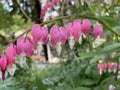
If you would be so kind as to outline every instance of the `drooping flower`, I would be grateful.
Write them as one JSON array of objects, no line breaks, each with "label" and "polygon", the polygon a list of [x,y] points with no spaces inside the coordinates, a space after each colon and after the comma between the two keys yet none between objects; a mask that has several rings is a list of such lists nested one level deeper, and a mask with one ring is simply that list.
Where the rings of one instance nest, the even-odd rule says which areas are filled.
[{"label": "drooping flower", "polygon": [[79,19],[75,19],[73,22],[74,29],[75,29],[77,33],[76,37],[76,41],[77,39],[80,45],[82,42],[82,36],[81,23],[82,21]]},{"label": "drooping flower", "polygon": [[59,27],[53,26],[50,31],[50,36],[51,44],[56,47],[58,54],[59,56],[61,53],[62,49],[61,45],[63,44],[63,46],[66,42],[67,37],[66,34],[65,28],[63,27],[57,28]]},{"label": "drooping flower", "polygon": [[108,90],[114,90],[115,88],[115,86],[111,84],[110,84],[108,88]]},{"label": "drooping flower", "polygon": [[103,30],[103,26],[102,25],[97,23],[97,25],[96,23],[93,27],[93,35],[95,39],[99,37],[100,39],[102,36]]},{"label": "drooping flower", "polygon": [[[69,45],[71,49],[73,49],[75,42],[75,40],[78,40],[80,41],[81,44],[81,28],[80,20],[75,20],[72,24],[71,22],[66,24],[66,29],[67,37],[69,41]],[[79,39],[80,39],[80,40],[79,40]]]},{"label": "drooping flower", "polygon": [[103,72],[106,72],[107,66],[107,64],[105,63],[101,63],[97,65],[97,69],[98,69],[100,75],[102,75]]},{"label": "drooping flower", "polygon": [[7,72],[7,70],[6,72],[8,64],[6,55],[2,54],[1,58],[0,59],[0,69],[1,71],[0,72],[2,76],[0,76],[1,79],[4,80],[6,76]]},{"label": "drooping flower", "polygon": [[110,62],[107,63],[108,69],[109,74],[111,71],[112,73],[113,64]]},{"label": "drooping flower", "polygon": [[43,44],[47,44],[49,39],[48,38],[48,32],[47,28],[43,26],[42,28],[39,24],[35,24],[35,26],[34,24],[31,30],[32,35],[34,43],[37,43],[39,46],[38,52],[39,56],[42,50],[42,46]]},{"label": "drooping flower", "polygon": [[90,20],[86,19],[85,18],[82,22],[81,27],[82,32],[84,35],[88,35],[90,33],[91,29],[91,24]]},{"label": "drooping flower", "polygon": [[17,40],[17,44],[16,51],[17,49],[17,54],[21,56],[20,59],[20,63],[21,67],[25,66],[26,64],[26,60],[25,56],[29,57],[33,55],[34,47],[34,45],[32,39],[28,37],[21,37]]},{"label": "drooping flower", "polygon": [[56,4],[60,2],[60,0],[52,0],[53,3]]},{"label": "drooping flower", "polygon": [[96,23],[93,27],[93,34],[95,41],[96,46],[99,46],[100,45],[100,41],[102,40],[100,40],[102,36],[103,30],[103,26],[102,25],[97,23],[97,25]]},{"label": "drooping flower", "polygon": [[14,73],[16,69],[15,60],[14,61],[16,54],[16,50],[15,46],[11,43],[8,47],[6,53],[7,58],[8,62],[8,66],[7,71],[11,74],[9,75],[14,75]]},{"label": "drooping flower", "polygon": [[113,64],[113,72],[116,73],[118,68],[118,65],[115,61]]}]

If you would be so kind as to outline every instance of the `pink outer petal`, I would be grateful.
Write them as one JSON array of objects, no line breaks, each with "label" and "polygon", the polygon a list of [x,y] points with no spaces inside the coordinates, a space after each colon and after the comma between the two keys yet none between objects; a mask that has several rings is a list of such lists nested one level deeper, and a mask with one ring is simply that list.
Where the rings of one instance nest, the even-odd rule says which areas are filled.
[{"label": "pink outer petal", "polygon": [[112,69],[112,67],[113,67],[111,62],[109,62],[107,63],[108,69]]},{"label": "pink outer petal", "polygon": [[100,24],[95,24],[93,27],[93,35],[95,39],[99,36],[100,37],[102,37],[103,30],[103,26]]},{"label": "pink outer petal", "polygon": [[3,53],[0,59],[0,67],[2,72],[5,72],[7,68],[8,62],[7,63],[7,58]]},{"label": "pink outer petal", "polygon": [[51,1],[55,4],[60,3],[60,0],[53,0]]},{"label": "pink outer petal", "polygon": [[75,21],[74,19],[73,26],[72,33],[76,41],[77,40],[78,40],[80,36],[81,32],[81,20],[77,19]]},{"label": "pink outer petal", "polygon": [[67,36],[66,35],[66,31],[64,27],[60,27],[59,30],[59,35],[60,33],[59,38],[59,42],[61,42],[63,44],[67,43],[66,42]]},{"label": "pink outer petal", "polygon": [[34,26],[33,24],[31,31],[34,43],[37,43],[40,39],[42,35],[42,33],[41,28],[39,24],[35,24]]},{"label": "pink outer petal", "polygon": [[6,53],[7,58],[8,60],[8,64],[14,64],[14,58],[16,55],[16,50],[15,46],[11,43],[8,47]]},{"label": "pink outer petal", "polygon": [[43,44],[47,44],[49,39],[48,38],[48,32],[47,28],[43,26],[42,28],[41,26],[42,36],[40,39],[43,43]]},{"label": "pink outer petal", "polygon": [[19,55],[23,53],[27,56],[30,57],[33,53],[34,48],[34,44],[33,44],[31,39],[29,37],[23,38],[25,37],[22,37],[18,39],[17,42],[17,54]]},{"label": "pink outer petal", "polygon": [[113,64],[114,69],[117,69],[118,65],[115,61]]},{"label": "pink outer petal", "polygon": [[59,35],[59,32],[57,27],[55,26],[53,26],[50,31],[50,39],[53,46],[55,46],[56,45],[59,38],[58,39]]},{"label": "pink outer petal", "polygon": [[69,23],[67,23],[65,27],[66,29],[67,39],[69,39],[69,37],[70,37],[72,33],[71,34],[72,28],[73,26],[71,22]]},{"label": "pink outer petal", "polygon": [[90,33],[91,29],[91,23],[88,19],[84,19],[82,22],[81,26],[82,32],[83,34],[88,35]]}]

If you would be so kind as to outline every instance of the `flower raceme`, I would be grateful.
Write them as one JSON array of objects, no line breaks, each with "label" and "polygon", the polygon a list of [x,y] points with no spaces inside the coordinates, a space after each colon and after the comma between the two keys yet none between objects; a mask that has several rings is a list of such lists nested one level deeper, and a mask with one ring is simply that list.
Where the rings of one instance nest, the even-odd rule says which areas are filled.
[{"label": "flower raceme", "polygon": [[97,66],[97,69],[100,75],[104,74],[102,73],[108,71],[108,73],[112,73],[110,72],[117,73],[115,72],[119,71],[118,63],[114,62],[108,62],[106,63],[107,62],[101,63],[100,62]]},{"label": "flower raceme", "polygon": [[[50,30],[50,37],[47,36],[49,36],[48,29],[45,27],[38,24],[34,24],[31,29],[31,31],[32,37],[27,37],[29,36],[24,37],[20,37],[17,41],[17,42],[16,46],[11,43],[8,47],[5,53],[3,54],[2,55],[0,59],[0,77],[3,81],[6,78],[7,74],[8,71],[10,75],[14,75],[15,69],[16,71],[15,59],[16,55],[20,55],[20,66],[22,67],[26,66],[26,57],[31,57],[33,54],[34,50],[34,46],[37,44],[41,46],[43,44],[48,44],[46,43],[51,42],[51,45],[55,47],[57,49],[58,55],[60,55],[62,50],[62,45],[66,44],[67,39],[68,40],[70,48],[73,49],[75,42],[78,41],[81,45],[82,41],[82,35],[88,35],[90,33],[91,29],[91,24],[89,20],[85,19],[85,20],[76,19],[72,22],[70,22],[65,25],[65,27],[61,27],[53,26]],[[101,63],[103,64],[98,64],[98,66],[97,67],[100,74],[100,75],[107,70],[109,71],[113,71],[115,73],[118,69],[118,64],[116,63]],[[93,33],[94,39],[101,38],[103,32],[103,28],[101,24],[95,24],[93,28]],[[51,0],[57,2],[60,0]],[[49,4],[48,7],[50,7]],[[40,51],[39,52],[40,54]],[[119,70],[120,72],[120,69]]]}]

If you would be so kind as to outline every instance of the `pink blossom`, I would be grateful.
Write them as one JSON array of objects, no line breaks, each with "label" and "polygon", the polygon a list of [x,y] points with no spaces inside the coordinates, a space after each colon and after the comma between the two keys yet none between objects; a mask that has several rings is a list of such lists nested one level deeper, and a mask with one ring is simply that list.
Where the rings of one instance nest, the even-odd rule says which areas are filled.
[{"label": "pink blossom", "polygon": [[31,30],[32,35],[34,43],[36,43],[40,42],[44,44],[47,44],[48,40],[48,32],[47,28],[43,26],[42,28],[39,24],[35,24],[35,26],[34,24]]},{"label": "pink blossom", "polygon": [[29,37],[25,37],[24,39],[24,37],[20,37],[17,41],[17,45],[16,50],[17,48],[17,53],[18,55],[22,54],[26,54],[24,55],[29,57],[32,56],[34,48],[33,42]]},{"label": "pink blossom", "polygon": [[98,70],[100,75],[102,75],[104,69],[104,65],[102,64],[98,64],[97,67]]},{"label": "pink blossom", "polygon": [[1,78],[2,78],[3,81],[5,78],[5,74],[8,64],[6,55],[2,54],[1,58],[0,59],[0,67],[2,74]]},{"label": "pink blossom", "polygon": [[60,2],[60,0],[52,0],[53,3],[56,4]]},{"label": "pink blossom", "polygon": [[84,35],[88,35],[90,33],[91,29],[91,24],[90,20],[86,19],[85,18],[82,22],[81,26],[82,32]]},{"label": "pink blossom", "polygon": [[103,26],[100,24],[95,24],[93,27],[93,35],[95,39],[99,37],[102,37],[103,30]]},{"label": "pink blossom", "polygon": [[109,62],[107,63],[108,69],[109,74],[111,72],[113,67],[111,62]]},{"label": "pink blossom", "polygon": [[53,46],[57,45],[58,42],[62,42],[60,43],[65,44],[66,40],[66,35],[65,28],[62,27],[58,28],[55,26],[53,26],[50,31],[51,42]]},{"label": "pink blossom", "polygon": [[100,75],[102,75],[103,71],[106,72],[107,66],[107,64],[105,63],[100,63],[102,64],[98,64],[97,67],[98,70]]},{"label": "pink blossom", "polygon": [[8,60],[8,64],[14,64],[14,59],[16,55],[16,47],[11,43],[8,47],[6,51],[6,55]]},{"label": "pink blossom", "polygon": [[113,64],[113,72],[116,73],[118,66],[118,65],[115,61]]},{"label": "pink blossom", "polygon": [[114,90],[115,88],[115,86],[111,84],[110,84],[108,88],[108,90]]},{"label": "pink blossom", "polygon": [[56,47],[58,54],[59,56],[60,54],[62,49],[61,47],[62,43],[64,45],[66,42],[67,37],[66,34],[65,28],[63,27],[57,28],[59,27],[53,26],[50,31],[50,36],[51,44]]},{"label": "pink blossom", "polygon": [[14,64],[15,62],[16,51],[16,47],[11,43],[8,47],[6,53],[7,58],[8,62],[8,66],[7,71],[11,74],[9,75],[14,75],[14,73],[16,70],[16,65]]}]

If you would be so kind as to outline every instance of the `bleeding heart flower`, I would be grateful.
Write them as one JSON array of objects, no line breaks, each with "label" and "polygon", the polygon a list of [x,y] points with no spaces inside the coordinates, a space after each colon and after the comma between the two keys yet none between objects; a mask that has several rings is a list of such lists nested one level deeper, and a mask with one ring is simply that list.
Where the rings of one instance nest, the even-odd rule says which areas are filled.
[{"label": "bleeding heart flower", "polygon": [[110,84],[108,88],[108,90],[114,90],[116,87],[114,85]]},{"label": "bleeding heart flower", "polygon": [[118,65],[115,61],[113,64],[113,72],[116,73],[117,71]]},{"label": "bleeding heart flower", "polygon": [[0,76],[1,79],[4,80],[6,75],[5,76],[6,72],[6,71],[8,64],[6,55],[2,54],[1,58],[0,59],[0,69],[1,69],[0,73],[2,73],[2,76]]},{"label": "bleeding heart flower", "polygon": [[16,65],[14,64],[15,62],[14,63],[15,59],[14,61],[16,54],[16,50],[15,46],[11,43],[8,47],[6,53],[7,58],[8,62],[8,66],[7,71],[11,74],[9,75],[14,75],[14,73],[16,69]]},{"label": "bleeding heart flower", "polygon": [[26,60],[25,56],[29,57],[33,55],[34,47],[33,40],[32,42],[31,38],[27,37],[23,38],[25,37],[21,37],[17,40],[17,44],[16,51],[17,49],[17,54],[21,56],[20,59],[20,64],[22,68],[25,64],[26,66]]},{"label": "bleeding heart flower", "polygon": [[62,50],[62,49],[61,45],[66,43],[66,38],[67,40],[65,28],[62,27],[58,28],[55,26],[53,26],[50,31],[50,37],[51,35],[50,41],[51,39],[51,44],[56,47],[58,54],[59,56],[60,54]]},{"label": "bleeding heart flower", "polygon": [[113,67],[113,63],[109,62],[107,63],[108,69],[109,74],[111,72]]},{"label": "bleeding heart flower", "polygon": [[103,26],[102,25],[97,23],[97,25],[96,23],[93,27],[93,35],[95,39],[95,43],[97,47],[98,46],[100,45],[100,40],[101,42],[100,38],[102,37],[103,30]]},{"label": "bleeding heart flower", "polygon": [[48,32],[47,28],[43,26],[44,27],[40,27],[40,25],[39,24],[35,24],[35,26],[34,24],[31,30],[32,35],[34,43],[37,43],[39,47],[38,51],[37,51],[39,55],[40,55],[40,54],[42,50],[42,46],[43,44],[47,44],[49,39],[48,38]]},{"label": "bleeding heart flower", "polygon": [[86,19],[85,18],[82,22],[81,27],[82,32],[84,35],[88,35],[90,33],[91,29],[91,24],[90,20]]},{"label": "bleeding heart flower", "polygon": [[76,36],[76,41],[77,39],[80,45],[82,42],[82,36],[81,23],[82,21],[79,19],[75,19],[73,22],[74,29],[76,30],[76,35],[73,36]]},{"label": "bleeding heart flower", "polygon": [[81,27],[80,20],[76,20],[72,23],[67,23],[66,25],[66,29],[67,37],[69,41],[69,45],[72,50],[73,48],[75,43],[75,39],[76,40],[80,39],[80,44],[81,42],[81,37],[82,39],[81,34]]},{"label": "bleeding heart flower", "polygon": [[100,75],[102,75],[103,71],[106,72],[107,66],[107,64],[105,63],[100,63],[102,64],[98,64],[97,67],[98,70]]},{"label": "bleeding heart flower", "polygon": [[56,4],[60,2],[60,0],[52,0],[53,3]]}]

